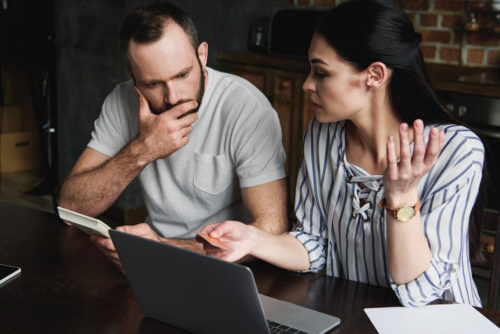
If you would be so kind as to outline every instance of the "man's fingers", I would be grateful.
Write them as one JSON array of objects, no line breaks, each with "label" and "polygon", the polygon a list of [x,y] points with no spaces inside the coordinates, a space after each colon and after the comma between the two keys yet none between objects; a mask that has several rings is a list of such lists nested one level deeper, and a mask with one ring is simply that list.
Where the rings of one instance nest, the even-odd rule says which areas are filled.
[{"label": "man's fingers", "polygon": [[179,119],[178,120],[181,127],[184,127],[192,125],[198,118],[198,117],[197,113],[191,113]]},{"label": "man's fingers", "polygon": [[139,224],[131,225],[124,225],[116,227],[116,230],[123,232],[137,235],[141,235],[146,234],[152,231],[151,227],[146,223],[137,223]]},{"label": "man's fingers", "polygon": [[101,237],[94,235],[90,235],[90,239],[109,261],[111,261],[121,272],[125,274],[125,273],[120,260],[113,243],[110,239]]},{"label": "man's fingers", "polygon": [[192,132],[193,128],[190,124],[189,126],[182,128],[179,133],[179,137],[182,138],[186,136],[190,133]]},{"label": "man's fingers", "polygon": [[124,274],[125,274],[125,272],[122,265],[120,260],[119,259],[115,260],[116,259],[110,259],[113,264],[116,265],[117,268]]},{"label": "man's fingers", "polygon": [[168,110],[168,113],[177,118],[178,118],[187,113],[195,109],[198,105],[197,101],[191,100],[180,104]]},{"label": "man's fingers", "polygon": [[145,223],[138,223],[140,224],[132,225],[125,225],[117,227],[116,229],[123,232],[146,238],[157,241],[161,241],[161,239],[157,233],[153,230],[149,224]]},{"label": "man's fingers", "polygon": [[145,117],[149,114],[151,114],[148,102],[147,100],[140,90],[137,86],[134,86],[134,89],[138,95],[139,103],[139,119],[143,119]]},{"label": "man's fingers", "polygon": [[113,262],[118,263],[120,263],[120,259],[117,253],[115,252],[109,252],[111,253],[107,253],[107,257]]},{"label": "man's fingers", "polygon": [[117,230],[126,233],[132,233],[137,225],[123,225],[115,228]]},{"label": "man's fingers", "polygon": [[113,243],[111,239],[97,236],[93,235],[90,239],[92,242],[102,250],[105,251],[115,252],[115,248]]}]

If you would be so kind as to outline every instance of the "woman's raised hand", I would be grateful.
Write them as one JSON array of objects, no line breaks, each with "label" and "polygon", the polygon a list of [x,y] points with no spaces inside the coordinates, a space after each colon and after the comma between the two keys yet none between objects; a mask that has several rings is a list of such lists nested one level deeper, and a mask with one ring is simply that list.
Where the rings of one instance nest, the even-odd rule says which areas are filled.
[{"label": "woman's raised hand", "polygon": [[413,125],[413,133],[414,143],[413,154],[411,153],[409,131],[408,124],[402,123],[399,128],[400,150],[400,159],[398,163],[395,141],[393,136],[389,137],[387,143],[387,168],[384,175],[384,185],[386,192],[386,197],[387,205],[391,207],[397,207],[404,203],[412,204],[417,201],[417,186],[419,181],[432,167],[436,162],[443,146],[443,142],[444,132],[432,127],[430,131],[427,146],[425,145],[424,134],[424,125],[421,119],[416,119]]}]

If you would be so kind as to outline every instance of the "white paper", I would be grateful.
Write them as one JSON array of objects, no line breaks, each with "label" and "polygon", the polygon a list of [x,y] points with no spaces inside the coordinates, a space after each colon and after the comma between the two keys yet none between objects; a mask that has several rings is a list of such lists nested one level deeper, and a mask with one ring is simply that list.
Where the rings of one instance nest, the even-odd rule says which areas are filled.
[{"label": "white paper", "polygon": [[464,333],[499,334],[500,330],[498,327],[470,305],[462,304],[440,304],[438,305],[432,305],[416,308],[395,307],[375,308],[368,308],[364,310],[376,329],[381,334],[399,334],[403,333],[408,334],[434,334],[451,333],[455,334]]}]

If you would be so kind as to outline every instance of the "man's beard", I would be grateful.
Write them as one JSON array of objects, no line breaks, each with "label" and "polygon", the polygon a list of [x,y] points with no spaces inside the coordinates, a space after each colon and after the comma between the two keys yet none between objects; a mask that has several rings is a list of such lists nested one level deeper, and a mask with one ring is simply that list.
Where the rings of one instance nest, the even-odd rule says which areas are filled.
[{"label": "man's beard", "polygon": [[[205,83],[205,74],[201,65],[201,63],[199,59],[198,58],[198,62],[200,70],[200,80],[197,95],[196,97],[197,107],[188,112],[187,112],[183,115],[179,116],[182,117],[191,113],[197,112],[201,104],[204,95]],[[181,100],[179,101],[175,104],[165,104],[161,111],[155,110],[150,106],[150,110],[155,114],[160,114],[173,108],[181,104],[192,100],[190,99],[184,99],[186,100]]]}]

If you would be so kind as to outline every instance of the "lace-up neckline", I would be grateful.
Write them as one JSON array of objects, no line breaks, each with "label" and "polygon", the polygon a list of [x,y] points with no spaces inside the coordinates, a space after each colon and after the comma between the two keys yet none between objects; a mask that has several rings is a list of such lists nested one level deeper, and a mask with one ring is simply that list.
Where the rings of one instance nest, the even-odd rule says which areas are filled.
[{"label": "lace-up neckline", "polygon": [[348,162],[345,147],[345,125],[344,128],[344,139],[342,142],[339,152],[342,156],[342,161],[346,171],[347,183],[352,190],[352,205],[353,207],[352,218],[360,217],[365,222],[369,222],[369,215],[375,206],[374,204],[377,200],[377,195],[383,187],[383,175],[371,175],[362,168]]}]

